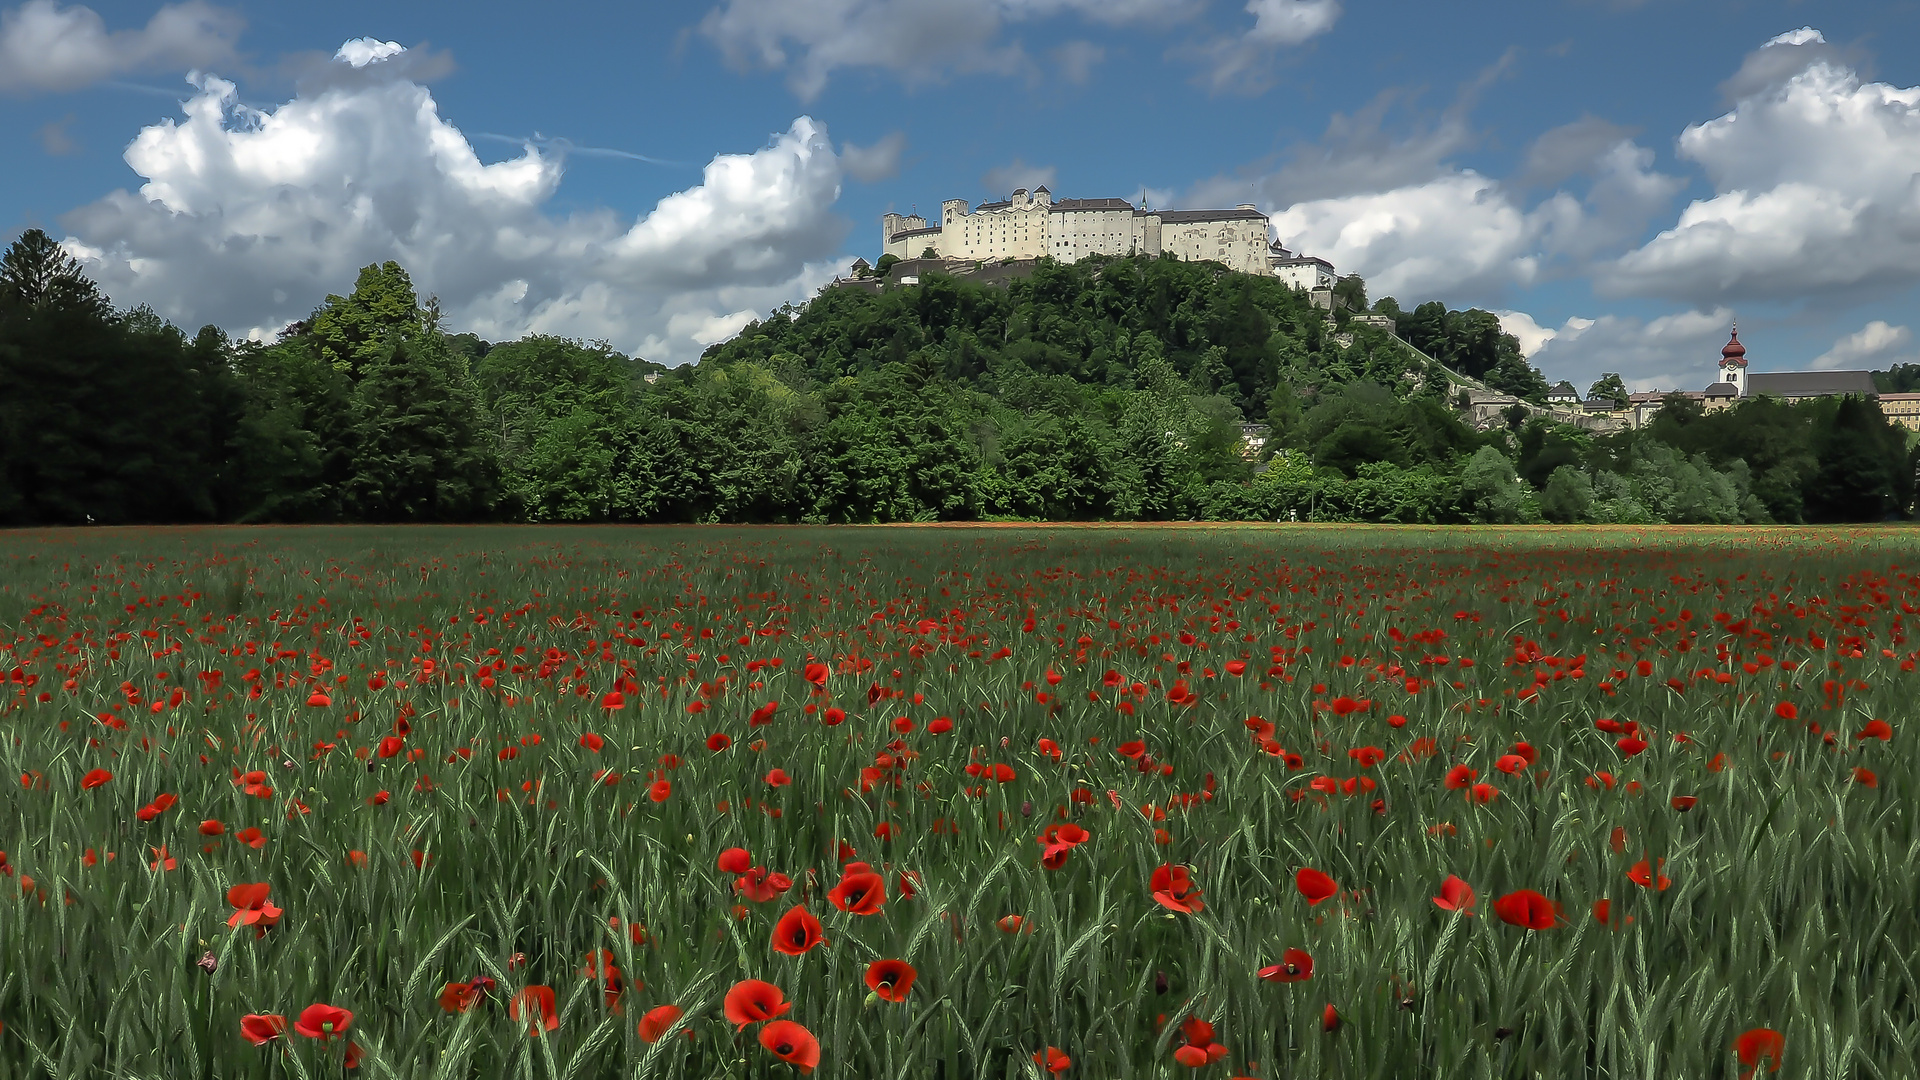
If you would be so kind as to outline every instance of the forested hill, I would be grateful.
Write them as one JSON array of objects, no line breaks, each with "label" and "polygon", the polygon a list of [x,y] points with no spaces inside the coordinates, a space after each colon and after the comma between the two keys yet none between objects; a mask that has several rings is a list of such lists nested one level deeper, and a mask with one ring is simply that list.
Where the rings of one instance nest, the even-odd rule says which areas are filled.
[{"label": "forested hill", "polygon": [[[1446,378],[1383,331],[1351,322],[1352,311],[1367,311],[1364,281],[1349,276],[1337,290],[1343,302],[1334,324],[1294,289],[1275,278],[1236,273],[1210,263],[1186,263],[1166,256],[1088,260],[1068,265],[1042,259],[1032,274],[999,287],[936,274],[920,284],[873,292],[859,288],[830,289],[798,310],[788,309],[707,351],[703,362],[726,364],[741,361],[800,371],[820,382],[874,372],[894,362],[923,380],[941,379],[968,386],[993,386],[1004,377],[1065,377],[1097,387],[1130,387],[1162,361],[1199,394],[1218,394],[1256,420],[1265,419],[1280,388],[1283,402],[1314,398],[1324,389],[1367,380],[1405,396],[1423,392],[1444,395]],[[1455,312],[1434,301],[1404,313],[1393,298],[1383,298],[1371,310],[1394,318],[1399,335],[1426,356],[1488,386],[1535,400],[1545,395],[1546,383],[1489,311]]]},{"label": "forested hill", "polygon": [[[542,521],[877,522],[949,520],[1289,520],[1481,522],[1869,520],[1905,512],[1914,486],[1906,441],[1871,401],[1749,402],[1709,417],[1676,400],[1647,431],[1600,437],[1515,413],[1510,427],[1475,432],[1454,413],[1449,371],[1529,396],[1545,389],[1491,313],[1375,303],[1400,336],[1341,311],[1333,322],[1277,280],[1156,258],[1049,265],[999,288],[946,277],[877,292],[840,287],[761,322],[674,371],[597,344],[539,336],[498,344],[450,331],[396,263],[364,267],[349,294],[330,296],[272,343],[236,342],[211,326],[190,337],[146,310],[116,311],[50,237],[29,230],[0,262],[0,525],[223,521]],[[1340,285],[1353,310],[1368,310],[1360,280]],[[1242,438],[1249,420],[1271,428],[1258,447]]]}]

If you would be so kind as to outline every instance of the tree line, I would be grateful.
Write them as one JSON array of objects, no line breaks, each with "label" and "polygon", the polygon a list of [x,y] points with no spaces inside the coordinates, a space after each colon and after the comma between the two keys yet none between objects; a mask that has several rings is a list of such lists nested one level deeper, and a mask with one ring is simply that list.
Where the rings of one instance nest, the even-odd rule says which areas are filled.
[{"label": "tree line", "polygon": [[[420,301],[405,270],[393,262],[364,268],[348,296],[334,295],[271,342],[236,341],[210,326],[189,337],[145,308],[117,311],[46,234],[30,230],[0,260],[0,524],[311,522],[876,522],[954,520],[1301,520],[1433,522],[1770,522],[1873,520],[1904,514],[1912,503],[1914,463],[1906,437],[1870,400],[1750,401],[1711,415],[1676,397],[1645,431],[1598,435],[1523,415],[1492,431],[1473,431],[1451,407],[1458,374],[1537,402],[1547,387],[1491,313],[1366,301],[1363,281],[1345,278],[1333,318],[1279,280],[1165,258],[1122,257],[1040,267],[1002,288],[934,274],[918,286],[830,289],[802,307],[787,306],[678,370],[623,355],[605,345],[538,335],[498,344],[446,329],[434,300]],[[1392,317],[1396,333],[1352,320],[1355,309]],[[1244,438],[1250,423],[1267,429],[1257,451]]]}]

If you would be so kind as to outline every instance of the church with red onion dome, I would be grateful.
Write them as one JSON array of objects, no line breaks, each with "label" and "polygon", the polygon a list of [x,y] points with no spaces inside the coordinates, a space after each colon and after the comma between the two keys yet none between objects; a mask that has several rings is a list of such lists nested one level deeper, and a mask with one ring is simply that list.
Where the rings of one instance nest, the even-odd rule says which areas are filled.
[{"label": "church with red onion dome", "polygon": [[1785,372],[1749,372],[1746,347],[1740,342],[1736,325],[1721,352],[1719,367],[1720,381],[1707,388],[1705,394],[1709,401],[1718,398],[1737,399],[1767,395],[1788,399],[1853,395],[1869,396],[1877,393],[1871,374],[1864,370],[1820,370]]}]

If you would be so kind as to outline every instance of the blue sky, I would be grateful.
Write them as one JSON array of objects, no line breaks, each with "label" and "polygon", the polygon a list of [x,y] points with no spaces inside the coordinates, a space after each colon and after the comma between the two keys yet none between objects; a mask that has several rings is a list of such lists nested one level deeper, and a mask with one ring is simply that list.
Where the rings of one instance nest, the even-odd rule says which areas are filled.
[{"label": "blue sky", "polygon": [[1609,370],[1644,388],[1704,385],[1735,317],[1756,370],[1883,365],[1920,358],[1912,327],[1920,261],[1920,64],[1920,2],[1816,4],[1769,0],[1583,0],[1393,5],[1351,0],[716,0],[666,5],[492,4],[0,3],[0,129],[14,167],[0,171],[0,232],[40,226],[63,238],[120,303],[146,302],[181,324],[268,334],[350,284],[358,265],[396,258],[442,303],[450,325],[498,339],[536,330],[598,340],[672,364],[759,314],[809,295],[856,256],[877,256],[879,214],[960,196],[978,202],[1044,180],[1060,197],[1142,197],[1167,208],[1259,203],[1284,242],[1368,277],[1374,294],[1499,310],[1549,376],[1585,384]]}]

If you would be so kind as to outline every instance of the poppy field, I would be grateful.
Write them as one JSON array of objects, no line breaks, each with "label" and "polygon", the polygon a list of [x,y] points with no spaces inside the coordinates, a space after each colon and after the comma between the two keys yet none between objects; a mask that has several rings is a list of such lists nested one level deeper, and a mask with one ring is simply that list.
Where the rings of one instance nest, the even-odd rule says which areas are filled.
[{"label": "poppy field", "polygon": [[167,529],[0,534],[0,1077],[737,1078],[1318,1078],[1920,1077],[1920,840],[1912,759],[1920,544],[1895,530],[1460,530],[1234,526],[842,529]]}]

